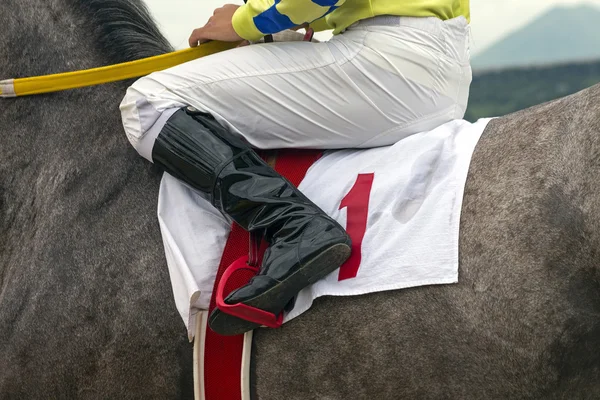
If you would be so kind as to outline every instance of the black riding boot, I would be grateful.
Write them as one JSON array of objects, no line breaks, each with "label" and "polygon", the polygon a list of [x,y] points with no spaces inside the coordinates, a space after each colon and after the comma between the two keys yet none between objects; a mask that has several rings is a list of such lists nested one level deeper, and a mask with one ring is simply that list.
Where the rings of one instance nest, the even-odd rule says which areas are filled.
[{"label": "black riding boot", "polygon": [[[350,255],[350,238],[342,227],[308,199],[295,187],[263,161],[243,140],[231,134],[209,115],[189,109],[176,111],[168,121],[155,141],[152,154],[153,161],[164,168],[167,172],[196,189],[208,194],[214,206],[249,232],[262,232],[269,245],[258,274],[245,286],[231,293],[224,301],[229,304],[242,303],[277,314],[282,311],[288,302],[302,289],[340,267]],[[215,332],[225,335],[239,334],[258,327],[257,324],[231,316],[215,308],[208,322]]]}]

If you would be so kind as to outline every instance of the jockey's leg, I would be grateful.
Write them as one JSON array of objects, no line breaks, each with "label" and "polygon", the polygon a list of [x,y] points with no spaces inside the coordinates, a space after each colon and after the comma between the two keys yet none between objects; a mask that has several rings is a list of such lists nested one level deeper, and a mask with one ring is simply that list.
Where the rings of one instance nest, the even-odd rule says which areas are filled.
[{"label": "jockey's leg", "polygon": [[251,146],[261,149],[284,148],[366,148],[392,144],[412,134],[431,129],[464,115],[471,78],[468,56],[468,27],[465,19],[461,17],[447,22],[435,18],[399,18],[366,20],[324,43],[290,42],[252,45],[208,56],[141,78],[130,87],[121,105],[124,126],[129,140],[149,159],[148,149],[139,142],[146,140],[151,142],[159,129],[150,130],[158,121],[162,113],[190,105],[201,111],[209,113],[232,132],[244,137]]},{"label": "jockey's leg", "polygon": [[[303,195],[291,184],[272,169],[242,140],[217,123],[211,115],[188,110],[177,111],[170,117],[157,137],[152,150],[152,160],[175,177],[207,195],[214,206],[248,231],[262,233],[269,244],[258,274],[245,286],[231,293],[225,300],[229,304],[242,303],[278,314],[300,290],[338,268],[350,256],[350,239],[342,227]],[[259,326],[223,313],[216,309],[211,316],[209,322],[212,330],[226,335],[239,334]]]}]

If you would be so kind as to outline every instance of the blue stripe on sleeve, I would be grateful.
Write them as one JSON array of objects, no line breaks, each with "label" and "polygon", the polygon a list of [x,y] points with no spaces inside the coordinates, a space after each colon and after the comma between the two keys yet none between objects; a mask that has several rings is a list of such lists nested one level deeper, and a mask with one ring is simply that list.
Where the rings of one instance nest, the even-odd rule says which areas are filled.
[{"label": "blue stripe on sleeve", "polygon": [[325,15],[327,15],[334,11],[336,9],[340,7],[332,6],[330,8]]},{"label": "blue stripe on sleeve", "polygon": [[339,1],[335,0],[310,0],[314,3],[320,6],[327,7],[333,6]]},{"label": "blue stripe on sleeve", "polygon": [[287,16],[280,13],[276,8],[276,5],[282,0],[275,0],[275,3],[268,9],[253,18],[253,21],[257,29],[264,34],[270,34],[277,33],[281,31],[296,26]]}]

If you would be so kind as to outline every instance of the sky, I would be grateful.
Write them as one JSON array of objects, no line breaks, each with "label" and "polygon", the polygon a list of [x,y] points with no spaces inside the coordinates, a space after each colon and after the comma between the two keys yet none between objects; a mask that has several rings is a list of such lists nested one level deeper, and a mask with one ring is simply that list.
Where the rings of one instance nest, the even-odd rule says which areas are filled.
[{"label": "sky", "polygon": [[[476,54],[494,42],[512,31],[521,27],[541,13],[558,5],[592,4],[600,8],[600,0],[471,0],[471,26],[473,38],[472,54]],[[242,4],[243,0],[145,0],[163,32],[177,50],[187,47],[187,40],[192,30],[203,25],[212,14],[214,9],[226,3]],[[317,36],[320,40],[328,38],[328,33]]]}]

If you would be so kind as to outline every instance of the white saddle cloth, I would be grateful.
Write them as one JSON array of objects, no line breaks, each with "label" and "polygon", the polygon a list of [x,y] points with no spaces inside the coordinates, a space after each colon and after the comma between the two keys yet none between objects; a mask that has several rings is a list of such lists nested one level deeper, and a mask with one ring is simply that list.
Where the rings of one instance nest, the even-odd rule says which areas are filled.
[{"label": "white saddle cloth", "polygon": [[[354,278],[340,280],[340,269],[299,293],[294,309],[284,317],[284,323],[307,311],[315,298],[326,295],[354,295],[426,285],[455,283],[458,279],[458,244],[460,215],[465,184],[473,150],[490,119],[483,119],[473,124],[463,120],[452,121],[434,130],[413,135],[391,146],[364,150],[342,150],[326,152],[309,170],[298,188],[345,228],[349,212],[356,232],[364,231],[359,261],[352,261],[358,269]],[[159,197],[158,214],[176,305],[192,339],[197,311],[208,309],[216,273],[230,229],[230,223],[206,200],[199,194],[166,173],[162,180]],[[346,264],[342,276],[353,275]],[[366,222],[364,216],[364,208],[368,209]],[[353,258],[359,252],[353,250]]]}]

